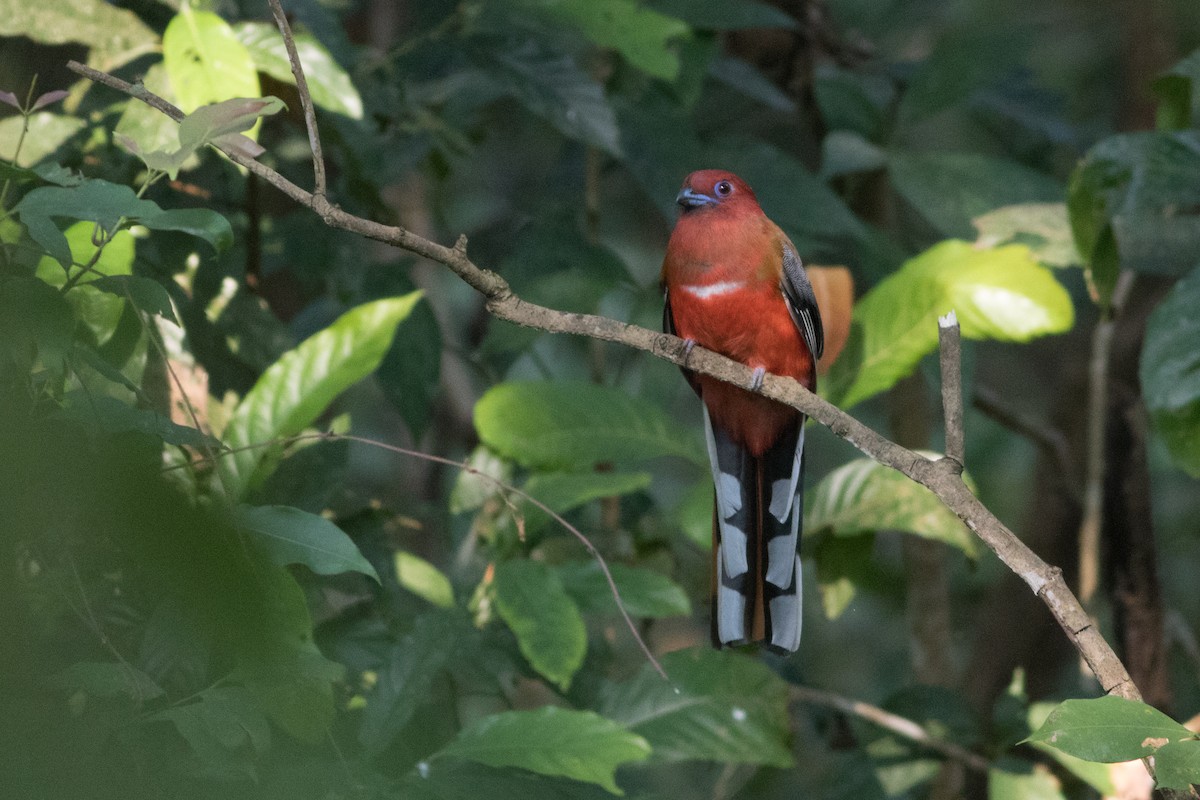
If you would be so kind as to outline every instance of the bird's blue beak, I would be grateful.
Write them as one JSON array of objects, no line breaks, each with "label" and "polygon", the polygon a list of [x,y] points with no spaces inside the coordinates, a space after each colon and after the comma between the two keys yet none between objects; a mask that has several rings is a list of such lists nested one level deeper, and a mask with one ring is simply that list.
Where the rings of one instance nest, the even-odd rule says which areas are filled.
[{"label": "bird's blue beak", "polygon": [[685,186],[679,193],[676,198],[676,203],[682,206],[686,209],[691,209],[709,205],[716,205],[717,199],[709,195],[694,191],[694,190]]}]

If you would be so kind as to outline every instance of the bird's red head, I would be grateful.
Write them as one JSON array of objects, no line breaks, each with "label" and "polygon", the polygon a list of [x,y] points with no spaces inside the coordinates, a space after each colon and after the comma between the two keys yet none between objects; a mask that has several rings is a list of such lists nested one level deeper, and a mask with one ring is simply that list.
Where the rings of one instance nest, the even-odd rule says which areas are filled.
[{"label": "bird's red head", "polygon": [[757,199],[748,184],[735,174],[722,170],[709,169],[694,172],[687,176],[676,199],[685,214],[698,213],[719,208],[753,210],[760,210]]}]

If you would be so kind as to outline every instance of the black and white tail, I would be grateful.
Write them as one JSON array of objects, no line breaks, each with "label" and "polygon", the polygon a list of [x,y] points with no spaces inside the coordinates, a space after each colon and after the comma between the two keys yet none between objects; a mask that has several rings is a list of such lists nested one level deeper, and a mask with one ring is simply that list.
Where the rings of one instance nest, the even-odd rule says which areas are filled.
[{"label": "black and white tail", "polygon": [[712,633],[716,647],[760,641],[777,650],[792,653],[799,647],[802,617],[801,569],[798,548],[803,511],[803,458],[804,436],[803,417],[760,457],[755,458],[720,429],[714,429],[706,407],[704,414],[706,436],[716,495],[714,515],[714,589]]}]

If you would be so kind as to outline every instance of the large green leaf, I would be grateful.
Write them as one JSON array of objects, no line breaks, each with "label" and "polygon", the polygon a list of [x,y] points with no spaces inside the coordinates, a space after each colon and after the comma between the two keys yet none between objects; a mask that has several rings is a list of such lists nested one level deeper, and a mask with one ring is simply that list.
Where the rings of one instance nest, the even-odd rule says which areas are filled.
[{"label": "large green leaf", "polygon": [[[961,520],[927,489],[894,470],[866,458],[855,460],[831,472],[810,492],[805,502],[804,536],[827,532],[837,537],[854,537],[882,530],[897,530],[940,541],[960,549],[973,559],[978,553],[978,544]],[[927,457],[937,459],[939,454],[925,453]]]},{"label": "large green leaf", "polygon": [[22,167],[31,167],[51,155],[68,140],[87,127],[87,123],[84,119],[42,111],[31,115],[28,120],[28,130],[22,140],[23,119],[19,116],[10,116],[0,121],[0,152],[6,159],[16,152],[17,141],[21,140],[22,146],[16,163]]},{"label": "large green leaf", "polygon": [[1195,734],[1163,713],[1143,703],[1112,696],[1085,700],[1075,699],[1064,701],[1047,718],[1041,727],[1025,741],[1045,743],[1084,760],[1112,763],[1127,761],[1154,755],[1157,749],[1169,743],[1195,738]]},{"label": "large green leaf", "polygon": [[689,27],[680,20],[660,13],[634,0],[524,0],[525,4],[540,12],[580,30],[587,39],[600,47],[613,49],[634,66],[653,76],[667,80],[674,80],[680,72],[680,58],[673,45],[675,40],[689,33]]},{"label": "large green leaf", "polygon": [[28,0],[0,0],[0,36],[26,36],[37,42],[48,44],[81,43],[90,47],[88,63],[100,70],[110,71],[142,55],[153,52],[159,38],[133,11],[117,7],[103,0],[56,0],[52,2],[32,2]]},{"label": "large green leaf", "polygon": [[1187,791],[1194,785],[1200,786],[1200,741],[1190,740],[1186,741],[1170,743],[1158,749],[1155,755],[1156,781],[1158,787]]},{"label": "large green leaf", "polygon": [[[691,613],[690,601],[681,587],[664,575],[649,569],[613,563],[608,566],[624,607],[631,616],[657,618],[686,615]],[[557,569],[566,591],[583,611],[616,612],[616,603],[610,586],[599,564],[594,561],[561,564]]]},{"label": "large green leaf", "polygon": [[374,370],[390,345],[397,327],[408,315],[420,297],[419,291],[396,298],[376,301],[354,308],[283,356],[267,369],[235,409],[222,437],[227,446],[238,451],[221,460],[219,467],[223,487],[237,499],[257,485],[275,468],[283,446],[273,442],[296,434],[315,421],[336,396]]},{"label": "large green leaf", "polygon": [[735,652],[698,648],[670,653],[661,662],[670,680],[666,681],[647,664],[632,680],[610,686],[601,702],[600,712],[647,738],[653,748],[654,759],[664,761],[708,760],[731,763],[763,764],[780,767],[791,766],[787,685],[762,663]]},{"label": "large green leaf", "polygon": [[565,590],[559,576],[545,564],[527,559],[518,559],[499,563],[496,568],[494,585],[497,611],[516,636],[521,652],[538,672],[565,691],[584,660],[587,647],[586,629],[577,607]]},{"label": "large green leaf", "polygon": [[1200,477],[1200,347],[1200,316],[1195,312],[1200,306],[1200,266],[1176,284],[1148,320],[1140,364],[1140,379],[1147,407],[1156,430],[1166,443],[1176,463],[1191,475]]},{"label": "large green leaf", "polygon": [[1053,202],[1062,200],[1065,188],[1050,177],[1011,161],[975,154],[934,152],[930,153],[896,153],[889,157],[890,177],[896,189],[934,228],[940,236],[965,238],[973,235],[972,219],[1004,206],[1034,202]]},{"label": "large green leaf", "polygon": [[239,528],[251,534],[272,562],[280,566],[302,564],[318,574],[331,575],[347,572],[358,572],[379,579],[374,567],[363,556],[351,539],[332,522],[318,515],[288,506],[242,506],[238,510],[236,517]]},{"label": "large green leaf", "polygon": [[433,758],[450,757],[473,761],[496,767],[517,767],[546,775],[557,776],[598,784],[614,794],[624,794],[615,781],[615,769],[623,764],[646,760],[651,748],[643,738],[592,712],[547,706],[534,711],[510,711],[486,717],[462,731],[456,739],[435,754]]},{"label": "large green leaf", "polygon": [[993,247],[1000,244],[1015,243],[1027,245],[1036,259],[1047,266],[1058,267],[1076,266],[1082,264],[1082,259],[1076,247],[1072,234],[1066,203],[1023,203],[999,208],[974,219],[973,224],[979,235],[977,246]]},{"label": "large green leaf", "polygon": [[472,57],[502,90],[514,97],[533,113],[547,120],[566,136],[583,141],[615,155],[621,152],[620,138],[613,109],[608,103],[601,85],[594,80],[568,55],[549,50],[536,40],[528,39],[523,41],[491,40],[471,50]]},{"label": "large green leaf", "polygon": [[616,389],[583,382],[507,382],[494,387],[482,396],[475,406],[475,426],[482,440],[494,450],[527,466],[550,468],[590,467],[603,462],[629,462],[670,455],[686,458],[701,464],[707,464],[698,436],[683,429],[666,415],[659,406]]},{"label": "large green leaf", "polygon": [[[294,40],[313,102],[316,106],[360,120],[363,113],[362,99],[347,74],[323,45],[311,33],[295,33]],[[234,32],[253,60],[258,70],[282,82],[294,85],[295,81],[282,35],[274,24],[254,22],[243,22],[234,26]]]},{"label": "large green leaf", "polygon": [[979,249],[963,241],[951,240],[939,244],[906,262],[900,270],[870,291],[854,308],[851,338],[841,358],[835,364],[825,385],[833,400],[846,408],[887,389],[912,372],[923,357],[936,349],[938,340],[937,318],[954,309],[965,338],[1021,342],[1070,329],[1075,318],[1070,297],[1049,270],[1037,263],[1027,247],[1018,245]]},{"label": "large green leaf", "polygon": [[179,107],[187,114],[204,105],[234,98],[253,98],[259,96],[260,90],[255,63],[230,26],[220,17],[210,12],[195,10],[186,2],[168,25],[163,35],[163,58]]},{"label": "large green leaf", "polygon": [[[1112,796],[1117,793],[1110,768],[1105,764],[1085,760],[1069,754],[1043,742],[1030,742],[1033,748],[1048,755],[1070,773],[1094,788],[1104,797]],[[1027,721],[1024,732],[1013,739],[1014,743],[1025,735],[1040,727],[1057,705],[1051,701],[1029,704],[1026,715]]]},{"label": "large green leaf", "polygon": [[[554,472],[536,473],[522,486],[524,491],[556,513],[561,514],[600,498],[624,495],[644,489],[651,484],[651,474],[644,472],[603,472],[594,470],[586,472]],[[534,504],[526,501],[522,503],[526,532],[532,533],[551,523],[551,517]]]}]

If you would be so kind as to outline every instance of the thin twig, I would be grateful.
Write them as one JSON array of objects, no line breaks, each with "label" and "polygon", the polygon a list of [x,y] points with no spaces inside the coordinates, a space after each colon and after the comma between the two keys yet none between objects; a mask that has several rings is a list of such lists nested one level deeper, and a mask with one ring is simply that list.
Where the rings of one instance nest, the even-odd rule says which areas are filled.
[{"label": "thin twig", "polygon": [[961,342],[960,329],[955,312],[952,310],[947,314],[938,318],[939,349],[941,376],[941,391],[945,428],[945,455],[965,466],[965,440],[961,380]]},{"label": "thin twig", "polygon": [[316,120],[314,105],[290,26],[279,0],[268,0],[273,15],[284,41],[293,75],[295,80],[303,112],[312,155],[314,175],[314,194],[322,197],[327,194],[326,173],[322,147]]},{"label": "thin twig", "polygon": [[[1061,570],[1044,562],[974,496],[961,478],[961,465],[950,459],[932,460],[890,441],[790,379],[768,374],[762,381],[761,395],[797,409],[881,464],[893,468],[931,490],[950,509],[1042,600],[1098,679],[1104,692],[1138,700],[1141,696],[1121,661],[1094,625],[1062,577]],[[303,205],[312,208],[328,226],[362,235],[443,264],[485,297],[487,310],[496,318],[543,331],[576,335],[623,344],[646,352],[690,370],[737,385],[749,385],[754,373],[749,367],[698,346],[690,349],[677,337],[595,315],[568,313],[530,303],[515,295],[504,278],[471,262],[462,236],[452,248],[438,244],[402,228],[388,226],[348,214],[322,197],[306,192],[270,168],[234,153],[226,155]],[[165,102],[145,90],[75,62],[67,64],[72,71],[143,100],[158,108]]]},{"label": "thin twig", "polygon": [[793,699],[800,702],[831,708],[858,717],[980,772],[987,773],[991,764],[986,758],[959,745],[933,736],[916,722],[865,702],[810,687],[789,684],[789,691]]},{"label": "thin twig", "polygon": [[1089,386],[1087,412],[1087,447],[1082,516],[1079,532],[1079,598],[1085,606],[1090,603],[1098,587],[1100,563],[1100,532],[1103,509],[1103,490],[1105,475],[1105,441],[1108,410],[1110,354],[1117,319],[1134,284],[1134,272],[1124,270],[1118,278],[1108,306],[1094,329],[1089,367]]}]

